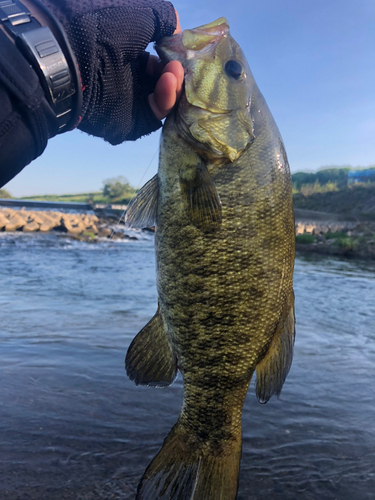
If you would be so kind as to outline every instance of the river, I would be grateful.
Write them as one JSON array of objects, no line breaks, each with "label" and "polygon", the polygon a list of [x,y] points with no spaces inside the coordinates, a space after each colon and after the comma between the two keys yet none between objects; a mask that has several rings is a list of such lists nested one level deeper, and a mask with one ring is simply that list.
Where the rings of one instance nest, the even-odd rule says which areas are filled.
[{"label": "river", "polygon": [[[153,240],[149,233],[134,233],[138,239],[94,244],[79,242],[52,234],[0,233],[0,402],[0,499],[5,500],[65,500],[134,499],[137,484],[144,470],[178,417],[182,399],[181,377],[167,389],[137,387],[127,379],[124,369],[125,352],[133,337],[155,312],[157,300],[155,282]],[[265,406],[257,403],[252,382],[243,410],[243,447],[238,500],[369,500],[374,498],[375,482],[375,263],[309,255],[297,257],[295,271],[297,333],[293,365],[279,400],[273,397]]]}]

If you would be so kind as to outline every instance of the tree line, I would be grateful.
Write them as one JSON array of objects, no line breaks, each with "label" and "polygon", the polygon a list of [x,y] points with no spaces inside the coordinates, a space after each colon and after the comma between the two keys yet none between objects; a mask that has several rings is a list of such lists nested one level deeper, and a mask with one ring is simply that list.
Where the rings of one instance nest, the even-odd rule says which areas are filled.
[{"label": "tree line", "polygon": [[[314,192],[323,192],[343,189],[347,187],[348,183],[348,172],[354,170],[358,173],[368,171],[375,170],[375,165],[365,168],[359,168],[353,169],[353,167],[349,166],[323,168],[314,173],[310,172],[298,172],[292,174],[292,183],[294,192],[301,192],[306,195],[311,194]],[[375,174],[374,177],[369,177],[370,182],[375,182]]]}]

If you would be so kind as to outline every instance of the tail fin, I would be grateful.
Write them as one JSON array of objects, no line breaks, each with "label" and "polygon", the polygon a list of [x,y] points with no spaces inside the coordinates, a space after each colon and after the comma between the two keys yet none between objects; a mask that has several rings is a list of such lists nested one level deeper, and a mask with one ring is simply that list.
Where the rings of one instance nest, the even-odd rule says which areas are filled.
[{"label": "tail fin", "polygon": [[241,454],[241,436],[237,439],[223,444],[215,449],[209,447],[209,443],[203,445],[193,438],[178,422],[166,438],[160,451],[149,465],[144,474],[138,487],[136,500],[235,500],[238,487],[239,465]]}]

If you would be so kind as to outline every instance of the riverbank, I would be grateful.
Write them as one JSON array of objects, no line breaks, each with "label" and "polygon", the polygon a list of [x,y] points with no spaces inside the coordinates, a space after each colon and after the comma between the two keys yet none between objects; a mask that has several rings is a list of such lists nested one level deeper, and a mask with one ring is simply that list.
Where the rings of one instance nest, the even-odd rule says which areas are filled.
[{"label": "riverbank", "polygon": [[375,259],[375,221],[367,221],[345,220],[345,217],[335,214],[305,210],[295,209],[296,221],[295,225],[296,231],[296,250],[305,253],[314,253],[365,259]]},{"label": "riverbank", "polygon": [[301,193],[297,193],[293,195],[293,203],[296,210],[320,211],[335,216],[340,216],[346,220],[363,221],[375,220],[375,183],[368,184],[354,184],[343,189],[319,193],[315,193],[305,196]]},{"label": "riverbank", "polygon": [[[316,253],[366,259],[375,259],[375,221],[364,221],[346,220],[343,216],[321,212],[295,209],[296,221],[296,250],[305,253]],[[123,221],[119,222],[122,212],[120,211],[112,216],[89,214],[76,214],[60,212],[51,210],[47,211],[19,209],[19,210],[8,208],[0,208],[0,231],[12,232],[16,231],[29,232],[47,232],[52,231],[80,241],[96,242],[106,238],[117,239],[136,239],[136,237],[128,235],[124,232]]]},{"label": "riverbank", "polygon": [[313,193],[305,196],[302,192],[294,194],[293,198],[296,220],[296,251],[307,253],[315,253],[365,259],[375,259],[375,187],[374,183],[347,185],[345,188],[324,192]]},{"label": "riverbank", "polygon": [[19,231],[27,233],[36,232],[47,232],[54,231],[75,239],[94,242],[103,238],[122,239],[131,238],[116,228],[117,223],[121,216],[121,212],[118,214],[110,216],[98,216],[94,214],[84,214],[68,213],[50,210],[46,211],[38,210],[27,210],[23,208],[19,210],[1,207],[0,210],[0,231],[11,232]]}]

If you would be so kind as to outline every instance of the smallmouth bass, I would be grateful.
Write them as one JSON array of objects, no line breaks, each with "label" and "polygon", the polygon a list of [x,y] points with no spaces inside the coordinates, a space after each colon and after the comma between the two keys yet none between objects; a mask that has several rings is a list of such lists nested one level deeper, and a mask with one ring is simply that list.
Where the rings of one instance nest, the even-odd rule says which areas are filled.
[{"label": "smallmouth bass", "polygon": [[156,314],[131,343],[126,358],[127,375],[138,384],[161,387],[172,384],[179,368],[183,378],[184,398],[181,413],[159,452],[145,471],[138,488],[137,500],[232,500],[236,498],[242,442],[241,419],[243,405],[252,375],[256,371],[256,396],[264,404],[274,395],[279,395],[291,365],[295,332],[294,297],[292,280],[294,261],[294,222],[289,165],[280,133],[256,84],[241,49],[230,35],[227,20],[221,17],[215,22],[163,39],[156,49],[163,61],[180,60],[185,70],[184,93],[174,113],[167,118],[162,131],[158,174],[143,187],[127,211],[126,224],[130,227],[146,227],[156,225],[155,239],[159,303]]}]

